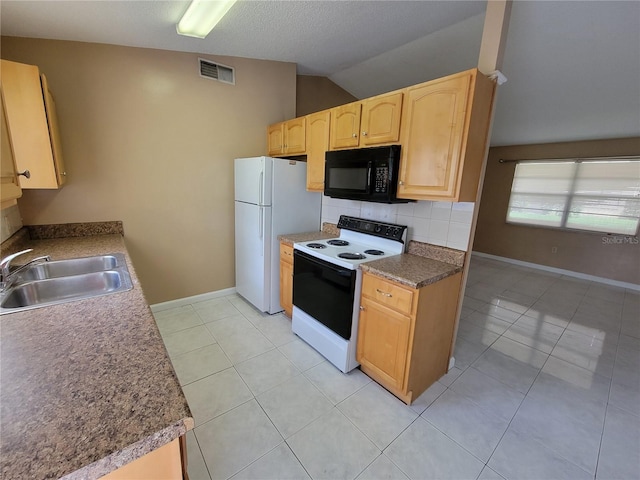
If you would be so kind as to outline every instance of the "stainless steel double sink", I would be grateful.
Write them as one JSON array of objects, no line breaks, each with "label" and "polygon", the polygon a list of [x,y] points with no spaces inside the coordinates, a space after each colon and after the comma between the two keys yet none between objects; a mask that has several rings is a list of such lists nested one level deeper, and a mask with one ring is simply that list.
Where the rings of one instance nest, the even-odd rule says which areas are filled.
[{"label": "stainless steel double sink", "polygon": [[126,291],[133,288],[132,282],[126,263],[124,254],[119,253],[46,262],[31,265],[16,275],[16,279],[10,287],[0,294],[0,315],[100,296]]}]

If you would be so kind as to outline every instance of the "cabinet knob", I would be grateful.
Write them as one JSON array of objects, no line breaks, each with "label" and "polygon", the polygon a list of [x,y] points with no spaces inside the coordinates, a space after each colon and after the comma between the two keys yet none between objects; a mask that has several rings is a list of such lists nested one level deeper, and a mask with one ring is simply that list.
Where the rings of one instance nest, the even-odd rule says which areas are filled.
[{"label": "cabinet knob", "polygon": [[362,134],[362,136],[367,136],[367,132],[365,131],[363,131]]},{"label": "cabinet knob", "polygon": [[66,176],[67,175],[66,171],[65,171],[61,172],[62,177],[63,176]]},{"label": "cabinet knob", "polygon": [[365,308],[364,306],[360,306],[359,308],[362,312],[363,310],[364,312]]},{"label": "cabinet knob", "polygon": [[353,138],[357,138],[357,134],[355,133],[353,133],[352,136]]},{"label": "cabinet knob", "polygon": [[30,172],[29,170],[25,170],[25,171],[16,173],[19,176],[23,176],[27,178],[28,180],[31,176]]},{"label": "cabinet knob", "polygon": [[400,185],[404,185],[404,182],[400,180],[398,183]]}]

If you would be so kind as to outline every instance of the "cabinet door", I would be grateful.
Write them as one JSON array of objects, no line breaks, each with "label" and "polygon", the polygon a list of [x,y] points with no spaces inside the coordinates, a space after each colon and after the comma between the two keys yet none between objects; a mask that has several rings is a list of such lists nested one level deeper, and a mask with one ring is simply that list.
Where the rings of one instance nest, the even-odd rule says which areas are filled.
[{"label": "cabinet door", "polygon": [[17,179],[15,167],[14,158],[6,124],[4,102],[2,99],[2,93],[0,90],[0,118],[1,136],[0,140],[1,146],[0,159],[1,163],[0,176],[1,183],[0,187],[1,201],[3,202],[15,199],[21,197],[22,192]]},{"label": "cabinet door", "polygon": [[462,148],[471,75],[467,74],[438,81],[431,82],[420,87],[407,89],[403,113],[401,141],[402,147],[398,192],[398,197],[416,199],[455,199],[462,162]]},{"label": "cabinet door", "polygon": [[293,265],[281,259],[280,266],[280,303],[287,316],[291,318],[292,314],[292,310],[293,276]]},{"label": "cabinet door", "polygon": [[292,299],[293,285],[292,281],[293,273],[293,248],[287,244],[281,243],[280,246],[280,304],[290,318],[292,314]]},{"label": "cabinet door", "polygon": [[66,181],[66,173],[64,165],[60,135],[58,124],[56,105],[53,97],[49,89],[48,82],[44,74],[41,74],[41,81],[43,96],[47,118],[55,171],[57,177],[58,185],[63,185]]},{"label": "cabinet door", "polygon": [[361,303],[361,309],[359,319],[357,350],[357,361],[374,372],[384,385],[402,392],[408,355],[411,318],[398,313],[363,296]]},{"label": "cabinet door", "polygon": [[305,125],[306,121],[305,116],[284,122],[284,127],[285,147],[284,152],[287,154],[301,154],[305,153]]},{"label": "cabinet door", "polygon": [[18,172],[29,170],[30,174],[29,180],[25,176],[18,177],[21,188],[59,188],[54,163],[48,124],[46,115],[39,69],[35,66],[2,60],[1,64],[2,74],[2,88],[4,96],[6,115],[6,119],[15,157],[15,161]]},{"label": "cabinet door", "polygon": [[397,93],[395,94],[372,98],[363,102],[362,110],[361,131],[361,146],[366,146],[393,142],[397,142],[399,138],[403,93]]},{"label": "cabinet door", "polygon": [[361,102],[356,102],[331,109],[330,130],[330,147],[332,150],[357,147],[359,144],[359,137],[361,110]]},{"label": "cabinet door", "polygon": [[268,155],[274,156],[282,154],[284,150],[284,128],[283,123],[279,123],[268,126]]},{"label": "cabinet door", "polygon": [[307,116],[306,148],[307,158],[307,190],[312,191],[318,191],[322,192],[324,188],[325,160],[325,154],[329,147],[329,136],[330,114],[329,110],[312,114]]}]

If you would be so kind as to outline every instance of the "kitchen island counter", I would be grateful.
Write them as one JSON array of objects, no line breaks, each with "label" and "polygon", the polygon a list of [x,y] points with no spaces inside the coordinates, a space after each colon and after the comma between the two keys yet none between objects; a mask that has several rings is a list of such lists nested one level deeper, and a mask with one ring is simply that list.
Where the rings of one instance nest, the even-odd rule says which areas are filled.
[{"label": "kitchen island counter", "polygon": [[194,421],[129,257],[122,236],[115,234],[33,240],[21,231],[22,240],[3,243],[2,257],[25,248],[34,248],[33,252],[15,260],[20,263],[40,255],[50,255],[52,260],[112,253],[124,253],[133,285],[129,291],[4,315],[0,316],[0,428],[2,432],[0,441],[1,475],[3,479],[46,478],[92,479],[98,478],[171,442],[193,428]]}]

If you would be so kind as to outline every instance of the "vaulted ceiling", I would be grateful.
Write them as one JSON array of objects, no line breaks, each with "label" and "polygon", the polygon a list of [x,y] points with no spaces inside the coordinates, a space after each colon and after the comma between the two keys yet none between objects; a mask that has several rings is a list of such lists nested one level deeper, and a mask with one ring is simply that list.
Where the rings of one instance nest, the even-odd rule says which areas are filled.
[{"label": "vaulted ceiling", "polygon": [[[2,0],[0,7],[2,35],[92,42],[273,60],[296,63],[299,75],[324,75],[360,99],[477,66],[486,1],[316,1],[238,1],[209,36],[202,40],[176,35],[175,24],[187,7],[188,1],[21,1]],[[499,90],[492,145],[502,145],[635,136],[640,135],[640,1],[536,1],[515,0],[513,5],[502,72],[509,79]]]}]

